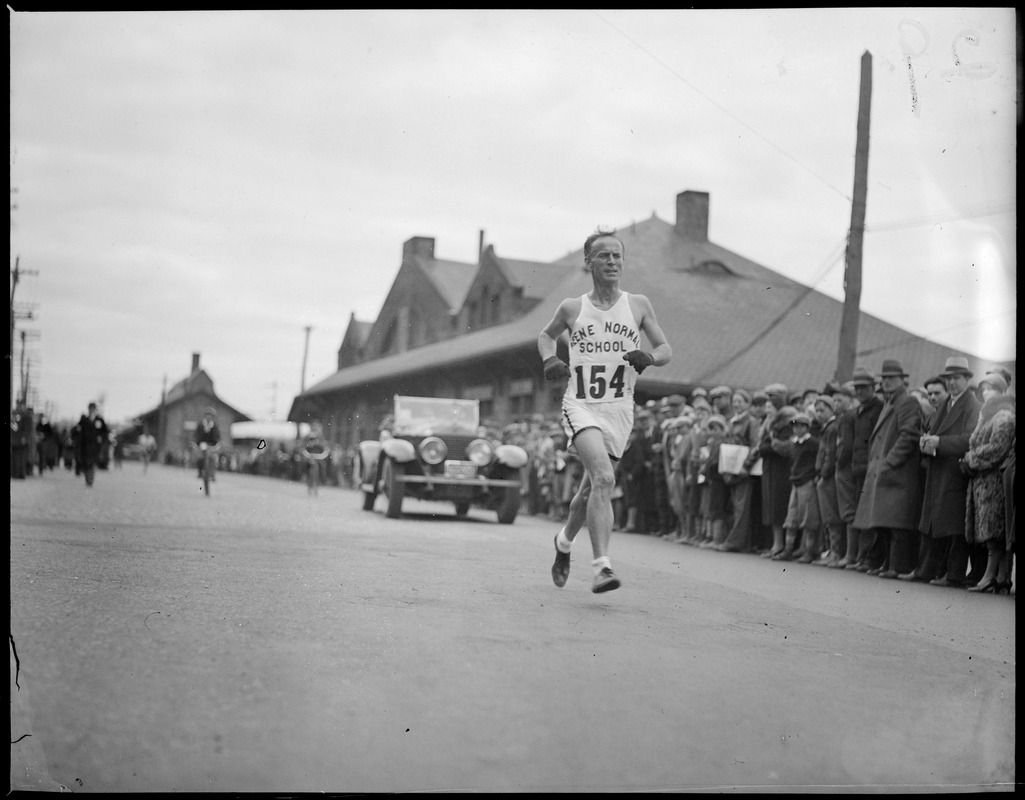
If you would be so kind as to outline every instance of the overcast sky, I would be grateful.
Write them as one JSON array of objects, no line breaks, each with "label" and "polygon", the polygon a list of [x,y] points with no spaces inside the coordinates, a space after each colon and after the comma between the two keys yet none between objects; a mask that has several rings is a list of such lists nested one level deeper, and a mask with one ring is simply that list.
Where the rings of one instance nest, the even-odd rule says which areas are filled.
[{"label": "overcast sky", "polygon": [[624,226],[652,215],[673,221],[676,193],[690,189],[710,193],[710,238],[718,244],[842,300],[843,245],[850,222],[861,58],[869,50],[874,65],[862,310],[988,361],[1014,359],[1016,301],[1015,22],[1013,9],[906,8],[692,11],[412,11],[9,13],[11,44],[11,261],[24,271],[14,300],[34,318],[17,322],[14,391],[20,386],[20,331],[24,330],[38,406],[68,418],[100,398],[109,422],[126,419],[157,406],[162,386],[184,378],[197,351],[221,398],[255,419],[283,419],[300,389],[306,326],[310,326],[306,387],[330,376],[350,316],[374,320],[399,268],[402,243],[412,236],[434,236],[438,258],[475,262],[480,229],[500,256],[550,262],[577,248],[596,225]]}]

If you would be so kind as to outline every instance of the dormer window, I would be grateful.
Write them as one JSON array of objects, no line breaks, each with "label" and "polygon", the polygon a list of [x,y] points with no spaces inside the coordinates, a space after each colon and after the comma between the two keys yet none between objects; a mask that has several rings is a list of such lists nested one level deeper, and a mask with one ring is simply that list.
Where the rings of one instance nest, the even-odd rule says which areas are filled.
[{"label": "dormer window", "polygon": [[699,263],[691,268],[694,271],[699,271],[713,274],[732,275],[736,274],[731,269],[722,262],[718,260],[710,259]]}]

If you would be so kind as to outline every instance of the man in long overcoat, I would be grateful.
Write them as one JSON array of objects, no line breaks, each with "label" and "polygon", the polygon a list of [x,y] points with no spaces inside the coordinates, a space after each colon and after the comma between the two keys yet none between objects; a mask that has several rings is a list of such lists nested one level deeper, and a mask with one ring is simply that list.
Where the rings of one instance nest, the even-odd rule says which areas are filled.
[{"label": "man in long overcoat", "polygon": [[900,576],[902,580],[921,581],[940,581],[944,585],[965,585],[969,546],[965,539],[966,502],[968,479],[960,468],[959,462],[968,450],[970,436],[978,421],[981,404],[967,383],[972,376],[966,357],[949,357],[941,376],[947,388],[947,396],[933,415],[921,441],[925,472],[922,511],[918,528],[921,536],[918,564],[915,570]]},{"label": "man in long overcoat", "polygon": [[908,376],[899,360],[886,358],[883,363],[880,376],[885,401],[871,436],[869,446],[869,461],[863,488],[853,524],[875,538],[869,557],[873,567],[867,573],[893,579],[913,568],[918,525],[921,511],[920,454],[919,444],[922,428],[922,409],[917,399],[908,393],[903,380]]},{"label": "man in long overcoat", "polygon": [[855,523],[857,509],[863,489],[868,468],[870,443],[873,431],[883,408],[883,402],[876,392],[876,377],[864,366],[855,366],[852,379],[856,403],[852,419],[842,424],[850,424],[850,451],[849,456],[838,448],[837,467],[841,482],[850,477],[840,514],[847,528],[848,545],[845,568],[865,572],[872,568],[868,558],[871,547],[874,542],[874,535],[857,527]]},{"label": "man in long overcoat", "polygon": [[93,486],[96,466],[104,462],[106,450],[109,444],[109,432],[104,419],[99,415],[96,403],[89,403],[87,413],[80,418],[78,425],[79,432],[77,442],[77,462],[85,478],[87,487]]}]

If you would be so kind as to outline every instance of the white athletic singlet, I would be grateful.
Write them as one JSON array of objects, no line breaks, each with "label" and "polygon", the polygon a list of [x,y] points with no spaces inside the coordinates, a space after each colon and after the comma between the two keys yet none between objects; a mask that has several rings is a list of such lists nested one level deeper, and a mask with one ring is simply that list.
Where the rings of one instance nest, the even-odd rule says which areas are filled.
[{"label": "white athletic singlet", "polygon": [[626,353],[640,348],[640,333],[630,305],[628,292],[622,292],[616,303],[608,310],[597,309],[586,294],[581,297],[581,310],[570,330],[569,353],[570,378],[567,384],[565,397],[588,403],[602,403],[626,400],[632,401],[637,372],[623,357]]}]

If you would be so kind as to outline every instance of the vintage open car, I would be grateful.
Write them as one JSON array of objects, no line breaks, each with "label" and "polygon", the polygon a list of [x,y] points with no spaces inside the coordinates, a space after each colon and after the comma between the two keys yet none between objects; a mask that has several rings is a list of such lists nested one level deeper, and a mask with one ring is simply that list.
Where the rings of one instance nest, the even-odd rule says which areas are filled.
[{"label": "vintage open car", "polygon": [[465,515],[472,506],[496,511],[499,523],[511,524],[518,514],[521,494],[521,468],[527,463],[527,454],[521,447],[497,442],[479,433],[479,406],[477,400],[403,396],[395,395],[393,420],[381,430],[380,440],[360,442],[358,449],[364,510],[372,511],[379,493],[387,497],[387,516],[393,518],[401,516],[404,497],[454,503],[457,516]]}]

